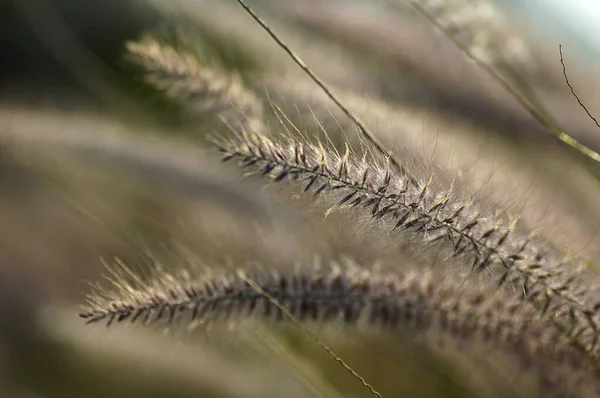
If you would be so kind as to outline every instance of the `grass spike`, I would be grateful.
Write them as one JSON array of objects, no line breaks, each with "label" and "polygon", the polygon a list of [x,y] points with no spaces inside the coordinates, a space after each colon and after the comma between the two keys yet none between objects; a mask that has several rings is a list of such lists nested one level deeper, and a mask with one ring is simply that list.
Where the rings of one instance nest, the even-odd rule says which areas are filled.
[{"label": "grass spike", "polygon": [[161,42],[149,35],[136,42],[127,43],[127,59],[132,63],[140,67],[145,74],[146,82],[176,100],[187,108],[201,114],[219,114],[228,124],[233,116],[243,126],[256,129],[262,127],[262,104],[255,94],[245,87],[238,75],[226,75],[221,70],[201,64],[192,53],[183,52]]},{"label": "grass spike", "polygon": [[[385,274],[350,264],[342,267],[335,262],[323,267],[298,267],[294,270],[252,272],[242,269],[235,272],[200,275],[159,273],[149,282],[140,284],[123,272],[114,286],[116,291],[102,290],[95,292],[80,315],[87,323],[106,322],[107,326],[127,322],[192,322],[199,319],[236,319],[254,314],[280,321],[288,317],[339,363],[346,364],[302,324],[304,320],[327,323],[338,319],[349,326],[369,325],[378,326],[389,332],[404,331],[403,338],[413,338],[435,347],[443,336],[461,344],[461,357],[482,344],[490,350],[490,355],[510,355],[519,367],[534,374],[547,394],[585,389],[599,393],[598,364],[579,350],[576,343],[580,331],[575,329],[568,336],[552,322],[541,316],[532,304],[521,301],[516,294],[489,294],[486,289],[447,277],[441,279],[413,271]],[[374,396],[379,394],[345,364],[345,369],[361,380]],[[579,379],[583,374],[585,385]]]},{"label": "grass spike", "polygon": [[[528,294],[532,289],[548,291],[553,298],[551,306],[556,315],[552,318],[566,330],[571,326],[571,318],[564,314],[563,306],[573,309],[577,315],[577,326],[585,327],[586,332],[580,336],[581,348],[595,356],[600,356],[600,347],[596,344],[600,319],[596,313],[591,326],[586,314],[598,300],[588,295],[580,296],[577,292],[591,280],[586,282],[579,271],[571,279],[548,270],[562,261],[564,256],[539,239],[533,239],[532,234],[514,229],[512,221],[485,215],[472,201],[464,200],[448,191],[436,192],[430,182],[417,186],[407,185],[407,177],[397,175],[375,159],[363,164],[352,154],[341,156],[335,152],[326,150],[322,144],[313,145],[302,143],[292,137],[276,142],[265,136],[257,135],[258,139],[249,141],[239,136],[217,143],[221,151],[229,158],[237,158],[242,164],[249,159],[255,160],[260,147],[269,148],[277,147],[287,161],[283,161],[277,156],[262,157],[254,166],[244,168],[251,173],[253,168],[267,167],[271,170],[265,175],[277,180],[283,171],[295,177],[293,182],[304,186],[305,191],[313,190],[313,196],[322,196],[327,203],[332,203],[327,214],[344,206],[349,208],[349,200],[356,195],[364,196],[359,202],[370,211],[370,217],[376,220],[385,218],[393,223],[390,229],[402,230],[422,242],[428,242],[428,232],[436,234],[436,243],[448,242],[454,258],[467,258],[471,264],[473,273],[484,269],[502,285],[515,285],[523,292],[522,299],[535,304],[543,312],[547,302],[542,296]],[[296,147],[304,152],[306,161],[301,163],[294,162]],[[447,204],[439,209],[434,206],[438,196],[448,196]],[[341,179],[337,172],[341,164],[345,164],[345,172]],[[365,169],[370,170],[368,180],[363,184]],[[250,151],[247,146],[251,143],[257,146]],[[573,261],[564,266],[574,266]],[[351,193],[350,199],[344,200]]]},{"label": "grass spike", "polygon": [[376,147],[379,152],[389,159],[398,171],[409,179],[413,184],[418,185],[418,180],[412,176],[407,171],[391,152],[387,150],[377,137],[355,113],[350,110],[326,84],[323,80],[319,78],[297,54],[275,33],[273,29],[248,6],[244,0],[235,0],[270,36],[290,57],[310,78],[314,83],[318,85],[321,89],[350,119],[356,125],[363,136],[366,140]]}]

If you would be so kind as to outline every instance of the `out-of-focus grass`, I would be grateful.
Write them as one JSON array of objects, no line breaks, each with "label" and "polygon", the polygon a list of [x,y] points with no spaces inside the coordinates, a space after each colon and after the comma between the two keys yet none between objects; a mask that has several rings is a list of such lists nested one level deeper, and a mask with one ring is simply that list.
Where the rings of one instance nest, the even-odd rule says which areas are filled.
[{"label": "out-of-focus grass", "polygon": [[[146,29],[195,45],[202,57],[240,75],[268,107],[272,99],[301,130],[319,133],[320,122],[336,144],[347,139],[359,145],[355,130],[247,16],[230,1],[190,1],[138,3],[123,14],[106,5],[84,10],[64,1],[54,2],[67,22],[80,21],[81,27],[66,26],[92,53],[108,54],[101,60],[117,77],[113,82],[88,74],[136,106],[136,112],[124,112],[122,103],[108,101],[80,83],[65,83],[60,74],[39,72],[41,65],[61,70],[35,35],[41,33],[14,10],[2,17],[16,25],[2,25],[14,41],[1,47],[14,63],[0,109],[0,359],[0,389],[11,396],[92,397],[244,397],[365,396],[359,385],[297,330],[252,320],[227,333],[225,324],[194,331],[86,328],[76,317],[77,307],[88,290],[87,281],[98,281],[106,271],[100,260],[118,257],[147,273],[153,266],[147,257],[157,257],[167,266],[177,267],[181,258],[214,266],[230,266],[253,260],[268,268],[311,259],[315,254],[392,261],[400,255],[387,236],[370,236],[351,220],[335,213],[324,223],[321,209],[304,200],[289,201],[285,192],[269,194],[250,181],[242,183],[206,149],[206,134],[228,134],[224,125],[181,116],[177,105],[166,106],[158,93],[143,85],[123,62],[124,42]],[[367,2],[281,1],[252,2],[315,70],[327,80],[390,147],[423,162],[422,174],[441,169],[443,175],[468,174],[467,192],[478,192],[489,205],[520,214],[526,224],[542,229],[545,236],[590,261],[600,254],[597,246],[600,194],[594,181],[516,105],[448,43],[410,12],[391,11]],[[334,349],[387,397],[510,396],[511,391],[493,387],[493,381],[470,380],[469,373],[396,335],[313,325]],[[525,74],[550,110],[578,138],[597,145],[597,131],[580,115],[562,82],[554,45],[524,31],[540,62],[535,71]],[[580,92],[592,109],[598,102],[595,78],[573,60],[569,64],[574,81],[585,82]],[[150,11],[161,17],[140,23],[136,16]],[[264,121],[269,129],[283,129],[271,114]],[[21,48],[41,52],[19,59]]]}]

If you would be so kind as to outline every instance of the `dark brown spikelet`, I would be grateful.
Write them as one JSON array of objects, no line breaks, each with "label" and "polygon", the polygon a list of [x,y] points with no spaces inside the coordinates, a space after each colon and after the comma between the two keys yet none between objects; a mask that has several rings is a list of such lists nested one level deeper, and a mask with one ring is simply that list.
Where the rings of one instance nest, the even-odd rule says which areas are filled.
[{"label": "dark brown spikelet", "polygon": [[[324,323],[339,320],[349,325],[365,324],[404,332],[402,336],[412,336],[427,345],[437,345],[441,339],[451,340],[467,348],[459,355],[469,355],[469,347],[484,348],[492,353],[516,362],[523,370],[535,375],[541,386],[554,396],[559,391],[586,391],[581,396],[588,396],[588,392],[598,393],[597,369],[594,363],[565,339],[563,333],[554,324],[543,318],[528,304],[507,295],[489,295],[482,289],[475,287],[460,290],[461,283],[447,278],[442,282],[415,272],[393,275],[381,275],[353,266],[345,267],[333,266],[322,269],[312,267],[302,270],[283,272],[257,272],[249,278],[301,320]],[[89,307],[79,315],[89,323],[104,322],[108,325],[121,322],[151,323],[163,319],[168,322],[248,316],[252,314],[278,319],[286,319],[281,310],[249,284],[246,278],[238,273],[191,277],[189,273],[176,276],[161,274],[152,282],[131,284],[120,278],[116,282],[118,291],[101,293],[89,297]]]},{"label": "dark brown spikelet", "polygon": [[391,230],[401,230],[423,243],[444,245],[449,248],[453,257],[459,257],[469,262],[474,273],[486,270],[496,280],[498,286],[519,292],[522,299],[533,304],[540,313],[553,320],[568,338],[574,340],[582,350],[587,352],[597,359],[600,354],[600,317],[597,312],[600,305],[590,287],[598,277],[590,272],[584,272],[577,262],[566,259],[564,255],[545,242],[515,228],[515,223],[495,215],[487,217],[472,200],[459,198],[451,188],[445,191],[435,190],[430,183],[413,184],[407,178],[395,173],[382,161],[357,157],[347,151],[343,154],[304,142],[292,137],[283,137],[278,143],[262,135],[245,132],[216,144],[226,160],[237,160],[244,169],[264,177],[269,177],[275,182],[294,181],[302,185],[304,192],[312,191],[314,196],[325,196],[325,202],[331,205],[330,211],[342,207],[363,208],[372,219],[389,221]]}]

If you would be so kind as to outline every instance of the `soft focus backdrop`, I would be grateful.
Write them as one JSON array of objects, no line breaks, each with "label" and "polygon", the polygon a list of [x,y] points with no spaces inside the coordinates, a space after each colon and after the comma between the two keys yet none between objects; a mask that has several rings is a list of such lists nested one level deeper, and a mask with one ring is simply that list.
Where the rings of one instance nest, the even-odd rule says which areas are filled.
[{"label": "soft focus backdrop", "polygon": [[[208,135],[230,134],[230,127],[188,103],[173,102],[144,82],[140,71],[126,57],[125,43],[151,33],[180,44],[206,63],[237,79],[252,93],[253,109],[260,109],[269,128],[278,130],[277,107],[307,135],[320,135],[322,126],[336,145],[357,131],[233,0],[12,0],[0,6],[0,397],[367,397],[367,392],[296,327],[253,319],[218,323],[186,331],[184,326],[163,328],[85,326],[77,315],[92,282],[105,284],[106,265],[118,258],[142,274],[152,273],[156,262],[175,269],[183,263],[223,269],[256,262],[267,268],[294,262],[312,262],[315,256],[359,258],[363,262],[394,263],[403,254],[381,236],[354,229],[353,220],[335,214],[323,219],[324,210],[253,181],[245,181],[237,168],[222,164],[206,140]],[[600,257],[600,187],[597,170],[555,140],[498,85],[403,0],[247,0],[372,129],[388,147],[413,159],[415,169],[440,170],[443,175],[463,174],[467,192],[478,192],[489,205],[520,216],[525,225],[541,230],[548,239],[591,265]],[[471,49],[505,75],[516,76],[565,130],[596,151],[600,151],[600,131],[573,99],[563,77],[557,45],[562,44],[570,80],[589,110],[600,113],[599,44],[600,10],[590,1],[499,1],[478,9],[475,0],[432,0],[440,17],[457,24]],[[312,324],[316,333],[386,397],[512,396],[491,384],[479,383],[451,359],[439,361],[427,349],[380,331]]]}]

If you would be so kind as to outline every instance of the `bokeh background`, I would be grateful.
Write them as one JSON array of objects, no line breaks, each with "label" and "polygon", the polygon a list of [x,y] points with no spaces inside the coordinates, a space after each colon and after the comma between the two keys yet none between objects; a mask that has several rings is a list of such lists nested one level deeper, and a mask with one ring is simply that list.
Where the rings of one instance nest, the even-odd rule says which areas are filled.
[{"label": "bokeh background", "polygon": [[[364,262],[395,262],[400,254],[385,239],[346,227],[351,221],[335,215],[323,220],[322,211],[306,201],[291,200],[286,191],[265,189],[260,182],[246,181],[237,169],[222,164],[207,142],[207,136],[231,133],[218,119],[170,101],[143,81],[140,71],[126,61],[124,44],[149,32],[182,43],[207,63],[241,79],[263,110],[266,126],[277,130],[276,106],[305,133],[319,135],[322,125],[336,144],[357,131],[233,0],[85,0],[5,0],[0,6],[0,397],[365,397],[369,393],[296,328],[255,319],[216,323],[188,331],[183,327],[122,327],[84,326],[77,314],[92,283],[105,282],[106,265],[118,258],[141,273],[152,273],[157,262],[175,270],[181,263],[223,268],[259,263],[266,268],[313,261],[314,256],[350,256]],[[255,0],[249,2],[390,148],[409,158],[415,171],[441,170],[443,175],[463,174],[466,190],[478,191],[489,205],[520,215],[526,225],[539,229],[557,245],[591,265],[599,257],[600,183],[598,168],[551,137],[503,89],[402,0]],[[557,44],[562,44],[570,80],[590,111],[600,110],[599,54],[598,11],[588,8],[584,20],[573,2],[496,1],[480,7],[477,0],[430,1],[440,17],[465,28],[459,32],[473,51],[538,98],[545,111],[573,136],[596,151],[600,150],[600,131],[571,96],[563,76]],[[337,325],[312,325],[320,337],[387,397],[523,396],[476,378],[450,356],[443,361],[401,336]]]}]

